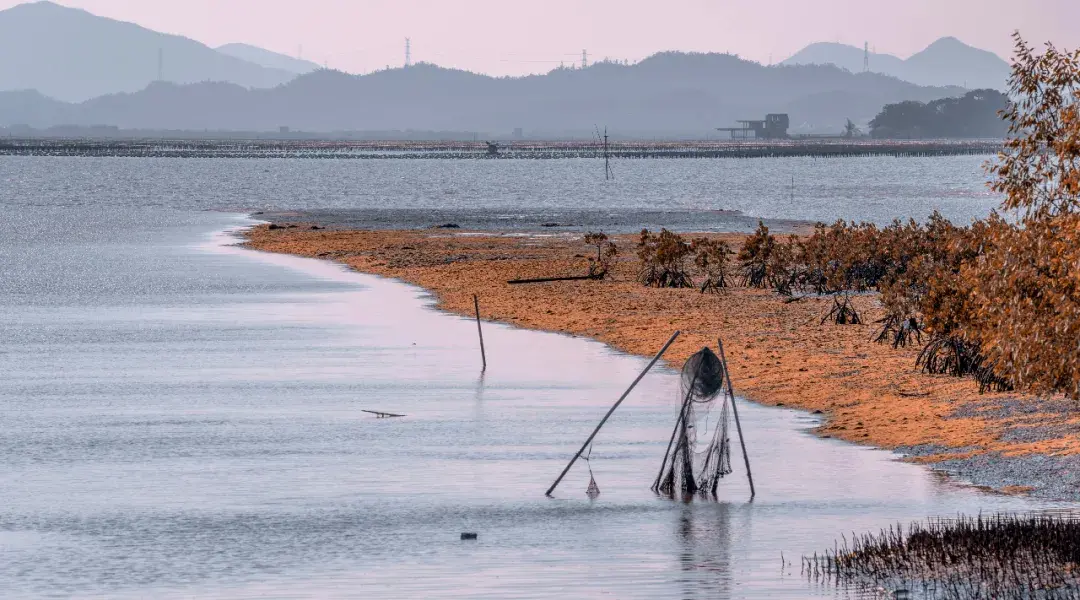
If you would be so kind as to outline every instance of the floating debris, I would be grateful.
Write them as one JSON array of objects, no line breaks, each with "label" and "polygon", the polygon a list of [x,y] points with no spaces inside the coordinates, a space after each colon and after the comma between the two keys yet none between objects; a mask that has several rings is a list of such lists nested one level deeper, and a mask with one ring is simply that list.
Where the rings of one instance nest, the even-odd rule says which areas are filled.
[{"label": "floating debris", "polygon": [[379,418],[401,418],[406,416],[406,415],[390,413],[368,410],[361,410],[361,412],[372,414],[376,415]]}]

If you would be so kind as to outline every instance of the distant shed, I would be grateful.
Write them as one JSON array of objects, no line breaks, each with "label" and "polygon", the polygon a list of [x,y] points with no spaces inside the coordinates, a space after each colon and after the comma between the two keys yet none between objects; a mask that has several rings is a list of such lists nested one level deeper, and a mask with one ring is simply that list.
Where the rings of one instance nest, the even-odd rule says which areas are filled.
[{"label": "distant shed", "polygon": [[739,127],[727,128],[718,128],[717,131],[730,133],[732,139],[741,140],[755,139],[768,140],[787,139],[790,123],[789,114],[768,114],[764,120],[738,120]]}]

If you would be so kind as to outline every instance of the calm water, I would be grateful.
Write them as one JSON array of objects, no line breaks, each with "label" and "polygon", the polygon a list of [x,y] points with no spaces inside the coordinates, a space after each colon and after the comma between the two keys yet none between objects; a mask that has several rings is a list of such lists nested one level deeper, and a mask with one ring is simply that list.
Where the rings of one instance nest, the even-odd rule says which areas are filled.
[{"label": "calm water", "polygon": [[[430,298],[412,287],[348,272],[329,264],[232,248],[224,231],[248,223],[242,216],[196,209],[225,205],[289,206],[317,196],[311,187],[362,186],[361,174],[324,173],[304,186],[262,183],[260,169],[322,172],[326,163],[226,163],[0,159],[4,219],[0,233],[0,587],[3,597],[439,597],[796,598],[846,595],[810,585],[800,577],[797,556],[830,547],[838,535],[934,515],[1040,508],[1034,502],[978,492],[877,451],[812,437],[813,419],[803,413],[741,404],[759,496],[750,504],[741,466],[721,486],[719,502],[674,503],[648,492],[677,412],[677,377],[662,369],[648,376],[596,440],[591,463],[603,495],[591,502],[585,495],[589,471],[579,463],[552,500],[542,494],[603,413],[645,363],[591,341],[486,324],[489,370],[481,376],[473,322],[433,311]],[[404,419],[376,420],[361,409],[405,413]],[[479,532],[478,542],[460,542],[462,531]],[[781,552],[796,564],[781,569]]]},{"label": "calm water", "polygon": [[[707,211],[737,211],[752,218],[834,221],[839,218],[886,224],[896,217],[924,219],[935,209],[962,224],[985,215],[1001,201],[987,190],[982,166],[986,157],[906,158],[699,160],[628,160],[615,163],[616,180],[604,182],[601,160],[448,161],[220,160],[120,159],[0,157],[0,184],[8,201],[102,207],[158,206],[176,209],[299,210],[356,210],[380,226],[429,226],[450,218],[486,226],[532,226],[549,221],[581,225],[604,224],[606,215],[644,211],[669,214],[649,216],[649,223],[696,230],[723,227],[728,223]],[[618,222],[631,229],[635,223]]]}]

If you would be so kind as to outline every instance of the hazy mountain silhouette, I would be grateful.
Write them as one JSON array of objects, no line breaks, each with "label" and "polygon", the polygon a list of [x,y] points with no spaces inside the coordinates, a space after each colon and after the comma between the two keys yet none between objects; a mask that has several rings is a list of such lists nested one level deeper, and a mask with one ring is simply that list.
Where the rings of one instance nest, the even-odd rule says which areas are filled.
[{"label": "hazy mountain silhouette", "polygon": [[292,72],[267,68],[216,51],[198,42],[183,37],[158,33],[133,24],[96,16],[82,10],[67,8],[48,1],[19,5],[0,13],[0,90],[36,90],[50,97],[70,101],[79,101],[109,93],[139,91],[158,78],[158,55],[162,52],[164,80],[175,82],[226,81],[249,87],[272,87],[288,81],[296,75]]},{"label": "hazy mountain silhouette", "polygon": [[240,43],[233,43],[221,46],[215,49],[225,54],[268,68],[286,71],[299,75],[323,68],[314,62],[299,59],[251,45]]},{"label": "hazy mountain silhouette", "polygon": [[[994,53],[969,46],[953,37],[946,37],[935,42],[925,49],[905,60],[892,55],[871,53],[869,64],[871,72],[893,76],[906,81],[925,86],[961,86],[969,89],[982,88],[1004,90],[1010,71],[1009,64]],[[782,63],[788,65],[832,64],[855,73],[863,72],[864,65],[864,49],[837,43],[817,43],[808,46]]]},{"label": "hazy mountain silhouette", "polygon": [[848,118],[865,124],[887,104],[908,100],[928,101],[963,94],[959,88],[927,88],[877,74],[853,74],[833,66],[768,67],[725,54],[691,54],[670,52],[657,54],[635,65],[601,62],[584,69],[561,68],[543,75],[514,78],[498,78],[424,64],[358,76],[327,70],[315,71],[274,89],[248,89],[228,83],[169,84],[156,82],[140,92],[108,95],[79,104],[60,104],[44,98],[23,95],[14,101],[0,93],[0,125],[109,125],[139,129],[228,130],[267,131],[283,126],[306,131],[357,131],[398,129],[474,131],[504,133],[518,127],[533,135],[582,134],[599,124],[623,135],[708,134],[739,119],[761,118],[768,112],[790,112],[794,130],[839,131]]}]

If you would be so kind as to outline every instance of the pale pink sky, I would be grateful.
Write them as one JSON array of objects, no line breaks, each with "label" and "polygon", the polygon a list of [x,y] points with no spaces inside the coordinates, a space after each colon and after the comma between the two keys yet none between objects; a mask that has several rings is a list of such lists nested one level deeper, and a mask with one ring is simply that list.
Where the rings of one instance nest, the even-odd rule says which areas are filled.
[{"label": "pale pink sky", "polygon": [[[231,42],[245,42],[295,56],[302,45],[304,58],[358,74],[402,62],[405,36],[412,37],[413,59],[498,75],[548,71],[562,61],[579,63],[582,48],[589,50],[590,59],[610,58],[637,60],[661,50],[728,51],[760,62],[779,61],[813,41],[839,41],[860,46],[866,40],[879,51],[906,57],[946,34],[1007,57],[1011,50],[1010,33],[1017,28],[1032,42],[1052,41],[1066,48],[1080,47],[1080,0],[426,0],[57,0],[60,4],[83,8],[100,15],[133,22],[155,30],[184,35],[213,46]],[[0,10],[21,3],[17,0],[0,0]]]}]

